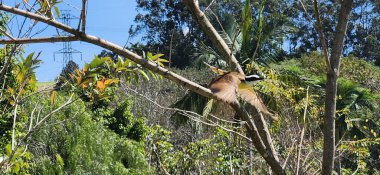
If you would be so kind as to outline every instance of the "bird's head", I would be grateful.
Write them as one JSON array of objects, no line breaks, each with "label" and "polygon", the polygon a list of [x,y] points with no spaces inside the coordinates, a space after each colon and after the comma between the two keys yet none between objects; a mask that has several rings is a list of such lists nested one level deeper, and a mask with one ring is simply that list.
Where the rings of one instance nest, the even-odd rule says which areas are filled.
[{"label": "bird's head", "polygon": [[245,83],[248,84],[252,85],[258,82],[259,81],[264,79],[264,77],[261,77],[257,75],[248,75],[250,76],[246,76],[244,80]]}]

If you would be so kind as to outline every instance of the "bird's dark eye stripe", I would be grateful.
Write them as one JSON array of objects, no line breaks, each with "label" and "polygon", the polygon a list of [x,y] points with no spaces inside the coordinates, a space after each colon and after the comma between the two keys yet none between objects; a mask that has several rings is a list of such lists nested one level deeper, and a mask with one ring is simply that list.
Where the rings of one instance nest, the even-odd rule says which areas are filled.
[{"label": "bird's dark eye stripe", "polygon": [[262,80],[265,78],[261,77],[257,76],[259,75],[250,75],[245,77],[245,81],[253,81]]}]

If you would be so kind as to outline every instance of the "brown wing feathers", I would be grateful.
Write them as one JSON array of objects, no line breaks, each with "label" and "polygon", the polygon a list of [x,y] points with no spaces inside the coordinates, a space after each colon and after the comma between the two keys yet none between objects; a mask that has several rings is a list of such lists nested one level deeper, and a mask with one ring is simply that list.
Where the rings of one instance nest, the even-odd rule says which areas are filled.
[{"label": "brown wing feathers", "polygon": [[237,101],[236,97],[237,89],[238,91],[238,86],[241,82],[238,77],[230,73],[228,73],[218,77],[211,82],[209,86],[211,91],[220,99],[226,102],[231,103],[235,102]]},{"label": "brown wing feathers", "polygon": [[272,119],[277,121],[279,119],[273,115],[275,114],[270,113],[267,108],[264,104],[261,99],[257,94],[252,88],[253,87],[240,87],[242,88],[238,88],[238,93],[239,91],[240,96],[243,100],[247,102],[252,106],[256,108],[257,110],[263,114],[270,116]]},{"label": "brown wing feathers", "polygon": [[210,83],[209,87],[214,95],[218,96],[217,97],[225,102],[230,103],[237,102],[237,93],[239,93],[241,98],[255,108],[260,112],[264,114],[269,115],[272,119],[277,120],[277,119],[273,114],[269,112],[264,104],[261,100],[260,98],[252,88],[252,87],[241,82],[245,80],[244,76],[236,72],[229,72],[216,78]]}]

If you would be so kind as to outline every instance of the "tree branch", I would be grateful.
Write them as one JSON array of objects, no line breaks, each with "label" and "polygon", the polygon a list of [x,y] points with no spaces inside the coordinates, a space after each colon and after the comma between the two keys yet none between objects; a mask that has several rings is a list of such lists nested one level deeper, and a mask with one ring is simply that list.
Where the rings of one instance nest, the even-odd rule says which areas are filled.
[{"label": "tree branch", "polygon": [[11,13],[26,17],[37,21],[43,22],[51,26],[53,26],[72,34],[77,34],[80,32],[72,28],[71,27],[55,21],[53,19],[37,14],[27,11],[16,8],[2,4],[0,4],[0,10],[2,10]]},{"label": "tree branch", "polygon": [[[318,4],[317,0],[314,0],[314,9],[317,20],[316,29],[317,30],[319,34],[319,38],[322,46],[322,48],[326,62],[327,67],[327,71],[331,71],[331,64],[328,52],[328,45],[325,38],[323,30],[323,27],[320,16]],[[300,1],[302,5],[303,5],[301,1]]]},{"label": "tree branch", "polygon": [[76,36],[61,36],[59,37],[50,37],[32,38],[15,38],[12,40],[0,40],[0,44],[21,44],[36,43],[59,42],[77,41],[80,39]]},{"label": "tree branch", "polygon": [[80,21],[81,19],[81,31],[84,32],[85,32],[86,24],[86,16],[87,4],[87,0],[82,0],[82,7]]},{"label": "tree branch", "polygon": [[15,40],[14,37],[13,37],[4,30],[5,29],[0,28],[0,32],[4,34],[6,36],[12,40]]},{"label": "tree branch", "polygon": [[145,60],[140,56],[120,46],[107,41],[97,37],[80,32],[68,26],[40,15],[29,12],[11,7],[0,3],[0,10],[2,10],[36,20],[50,25],[58,28],[72,34],[76,37],[78,37],[78,40],[85,41],[113,51],[120,55],[121,55],[141,65],[141,66],[153,71],[176,83],[201,95],[210,98],[218,99],[211,93],[209,89],[202,86],[187,79],[164,68],[153,62]]},{"label": "tree branch", "polygon": [[209,38],[216,47],[221,54],[228,62],[232,63],[231,67],[233,71],[236,71],[244,75],[244,72],[237,60],[228,46],[223,39],[218,33],[202,11],[200,10],[199,6],[198,1],[194,0],[183,0],[183,1],[196,17],[198,23]]}]

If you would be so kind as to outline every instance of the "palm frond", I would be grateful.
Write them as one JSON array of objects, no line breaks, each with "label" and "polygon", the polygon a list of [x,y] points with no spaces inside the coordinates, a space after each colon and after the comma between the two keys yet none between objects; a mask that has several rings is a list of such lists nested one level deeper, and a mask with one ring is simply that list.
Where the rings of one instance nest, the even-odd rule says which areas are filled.
[{"label": "palm frond", "polygon": [[[177,108],[183,110],[196,112],[197,114],[202,115],[204,110],[207,105],[209,100],[207,98],[200,95],[194,92],[190,91],[189,92],[182,97],[182,98],[172,105],[169,107],[173,108]],[[171,116],[171,120],[175,123],[175,126],[179,126],[186,123],[188,121],[188,117],[187,117],[183,115],[178,111]]]}]

